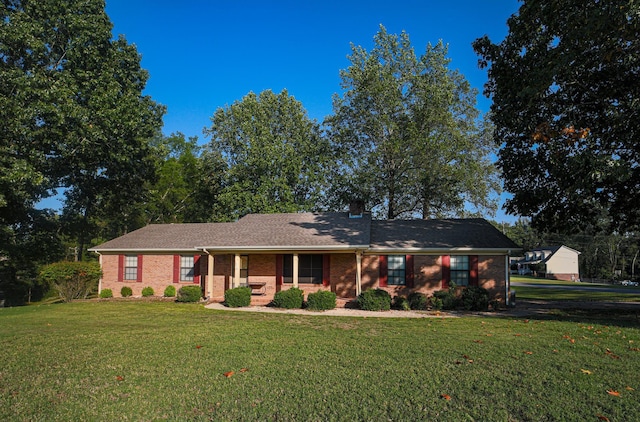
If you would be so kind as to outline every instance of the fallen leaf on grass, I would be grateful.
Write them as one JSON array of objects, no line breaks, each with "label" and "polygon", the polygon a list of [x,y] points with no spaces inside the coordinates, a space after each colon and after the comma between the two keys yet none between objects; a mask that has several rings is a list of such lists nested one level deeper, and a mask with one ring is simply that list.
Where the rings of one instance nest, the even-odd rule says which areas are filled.
[{"label": "fallen leaf on grass", "polygon": [[484,342],[481,340],[473,340],[474,343],[478,343],[481,344]]},{"label": "fallen leaf on grass", "polygon": [[524,354],[531,355],[534,353],[530,351],[524,351]]},{"label": "fallen leaf on grass", "polygon": [[457,360],[456,362],[455,360],[455,364],[459,365],[462,364],[462,361]]},{"label": "fallen leaf on grass", "polygon": [[630,350],[633,351],[640,351],[640,348],[635,347],[631,347]]},{"label": "fallen leaf on grass", "polygon": [[618,397],[621,395],[620,392],[613,390],[607,390],[607,393],[610,395]]},{"label": "fallen leaf on grass", "polygon": [[119,381],[123,381],[124,379],[124,377],[119,375],[117,377],[116,375],[116,380]]},{"label": "fallen leaf on grass", "polygon": [[445,394],[441,394],[441,398],[442,398],[446,400],[451,400],[451,397],[449,395]]},{"label": "fallen leaf on grass", "polygon": [[243,373],[248,371],[248,368],[242,368],[239,372]]},{"label": "fallen leaf on grass", "polygon": [[589,370],[583,369],[581,369],[582,373],[589,375],[590,375],[593,373]]},{"label": "fallen leaf on grass", "polygon": [[199,349],[203,347],[200,345],[196,345],[196,347],[195,345],[196,349]]},{"label": "fallen leaf on grass", "polygon": [[234,375],[234,371],[230,371],[223,373],[224,376],[228,378]]},{"label": "fallen leaf on grass", "polygon": [[635,391],[635,389],[629,386],[626,386],[625,389],[629,391]]},{"label": "fallen leaf on grass", "polygon": [[607,422],[610,422],[610,419],[603,415],[599,414],[596,415],[599,420]]},{"label": "fallen leaf on grass", "polygon": [[519,337],[523,336],[522,335],[518,333],[516,334],[514,334],[514,336]]}]

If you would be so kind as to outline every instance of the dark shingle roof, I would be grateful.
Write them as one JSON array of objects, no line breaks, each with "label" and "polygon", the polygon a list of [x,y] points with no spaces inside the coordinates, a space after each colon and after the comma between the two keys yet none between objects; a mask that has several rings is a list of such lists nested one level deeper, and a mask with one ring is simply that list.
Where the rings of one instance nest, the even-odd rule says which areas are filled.
[{"label": "dark shingle roof", "polygon": [[484,219],[478,218],[471,219],[449,219],[373,221],[371,235],[371,249],[405,249],[414,250],[419,249],[442,250],[459,248],[464,249],[499,249],[503,250],[520,249],[515,243]]},{"label": "dark shingle roof", "polygon": [[376,250],[438,250],[465,249],[508,250],[520,248],[484,219],[404,220],[372,221],[370,214],[365,213],[362,218],[349,218],[348,213],[290,213],[286,214],[256,214],[248,215],[233,223],[156,224],[150,225],[90,249],[99,252],[136,251],[191,251],[196,249],[249,251],[270,250],[330,250],[370,248]]},{"label": "dark shingle roof", "polygon": [[166,224],[150,225],[90,249],[96,251],[134,250],[138,249],[155,250],[188,250],[196,248],[221,249],[272,249],[315,248],[320,249],[361,248],[369,246],[369,239],[371,219],[369,213],[358,219],[349,218],[347,213],[291,213],[289,214],[256,214],[248,215],[233,223]]}]

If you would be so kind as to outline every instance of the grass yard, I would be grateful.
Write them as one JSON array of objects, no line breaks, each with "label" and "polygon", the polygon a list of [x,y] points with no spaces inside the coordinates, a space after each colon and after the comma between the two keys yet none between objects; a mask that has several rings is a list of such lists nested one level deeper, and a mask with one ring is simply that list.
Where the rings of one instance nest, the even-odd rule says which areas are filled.
[{"label": "grass yard", "polygon": [[[540,287],[513,285],[512,289],[516,291],[517,299],[531,299],[550,300],[573,301],[604,301],[627,302],[640,302],[640,288],[616,285],[612,286],[599,284],[579,283],[569,281],[553,280],[549,280],[523,276],[511,276],[511,282],[520,282],[540,286]],[[582,287],[586,289],[593,288],[597,288],[614,289],[615,291],[578,290],[574,287]]]},{"label": "grass yard", "polygon": [[636,321],[597,320],[567,321],[559,319],[527,320],[498,316],[424,319],[361,318],[252,313],[206,310],[201,305],[134,301],[93,301],[69,304],[0,309],[0,339],[3,357],[0,369],[0,419],[32,421],[110,420],[264,420],[297,421],[365,420],[372,421],[432,420],[445,421],[640,420],[640,329]]}]

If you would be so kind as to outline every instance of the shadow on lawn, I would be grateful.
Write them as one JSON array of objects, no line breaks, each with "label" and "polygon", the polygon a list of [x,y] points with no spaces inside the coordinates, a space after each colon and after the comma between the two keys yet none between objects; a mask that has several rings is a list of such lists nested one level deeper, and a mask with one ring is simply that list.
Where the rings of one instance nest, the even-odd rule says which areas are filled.
[{"label": "shadow on lawn", "polygon": [[570,301],[519,300],[515,308],[498,315],[506,317],[526,318],[540,320],[552,320],[603,324],[627,327],[638,327],[640,323],[640,303],[636,302]]}]

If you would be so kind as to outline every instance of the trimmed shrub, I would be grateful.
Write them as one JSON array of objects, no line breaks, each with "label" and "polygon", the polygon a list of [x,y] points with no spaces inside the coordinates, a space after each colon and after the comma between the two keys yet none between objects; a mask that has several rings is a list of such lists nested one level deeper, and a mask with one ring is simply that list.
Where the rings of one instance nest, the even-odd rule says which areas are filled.
[{"label": "trimmed shrub", "polygon": [[308,309],[317,311],[335,309],[336,307],[336,293],[326,290],[320,290],[313,293],[309,293],[307,301],[307,305]]},{"label": "trimmed shrub", "polygon": [[184,286],[179,289],[177,295],[177,302],[199,302],[202,296],[201,287],[193,285],[191,286]]},{"label": "trimmed shrub", "polygon": [[412,292],[408,297],[409,306],[411,310],[426,310],[428,306],[427,296],[422,293],[418,292]]},{"label": "trimmed shrub", "polygon": [[304,293],[301,289],[295,288],[289,288],[291,289],[279,291],[275,294],[273,302],[273,306],[280,308],[291,309],[298,309],[302,307],[304,300]]},{"label": "trimmed shrub", "polygon": [[152,287],[148,286],[143,288],[141,293],[143,297],[149,297],[154,295],[154,291]]},{"label": "trimmed shrub", "polygon": [[250,305],[251,299],[251,288],[246,286],[229,289],[225,291],[224,295],[225,301],[226,306],[235,308],[236,307],[245,307]]},{"label": "trimmed shrub", "polygon": [[440,310],[442,310],[443,306],[443,301],[439,298],[435,296],[431,296],[429,299],[429,301],[431,309],[439,311]]},{"label": "trimmed shrub", "polygon": [[390,294],[386,291],[378,288],[379,289],[370,289],[363,292],[358,296],[357,301],[360,309],[372,311],[385,311],[390,310],[391,306],[391,298]]},{"label": "trimmed shrub", "polygon": [[442,303],[442,309],[447,310],[452,310],[456,308],[458,303],[458,300],[455,291],[455,289],[451,289],[445,290],[434,291],[433,297],[437,299]]},{"label": "trimmed shrub", "polygon": [[121,289],[120,293],[122,297],[128,297],[132,296],[132,289],[128,286],[123,286]]},{"label": "trimmed shrub", "polygon": [[113,293],[111,289],[104,289],[100,292],[99,297],[102,298],[111,298],[113,297]]},{"label": "trimmed shrub", "polygon": [[464,310],[477,311],[487,311],[489,306],[489,294],[487,290],[483,288],[476,286],[469,286],[463,289],[460,299],[460,304]]},{"label": "trimmed shrub", "polygon": [[407,311],[411,309],[410,306],[408,299],[403,296],[395,296],[393,299],[391,307],[394,309],[399,310]]},{"label": "trimmed shrub", "polygon": [[175,297],[176,295],[176,288],[172,285],[170,285],[166,287],[163,294],[164,297]]}]

